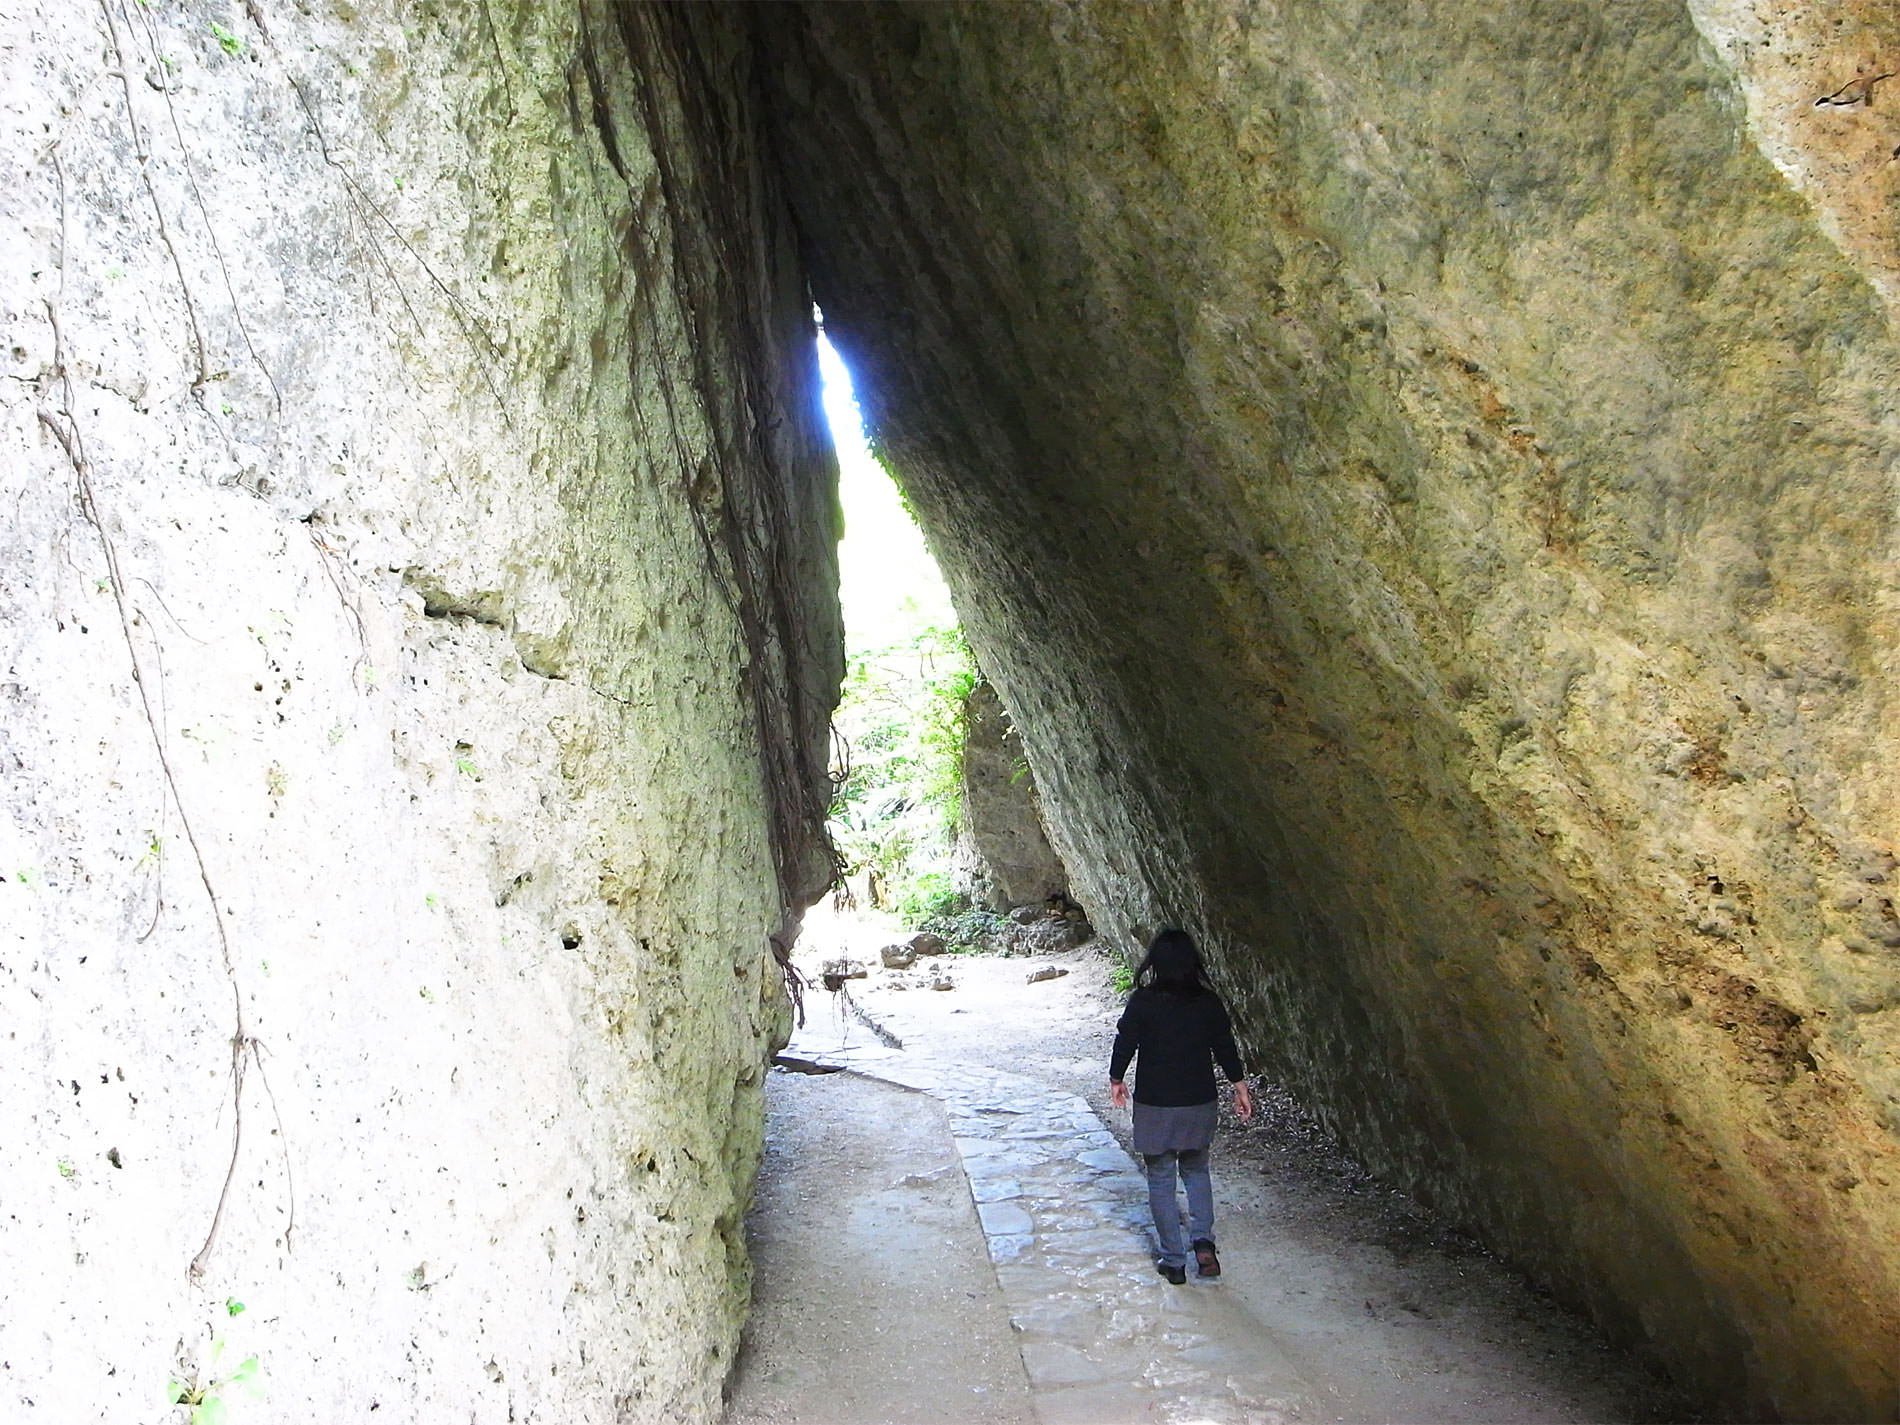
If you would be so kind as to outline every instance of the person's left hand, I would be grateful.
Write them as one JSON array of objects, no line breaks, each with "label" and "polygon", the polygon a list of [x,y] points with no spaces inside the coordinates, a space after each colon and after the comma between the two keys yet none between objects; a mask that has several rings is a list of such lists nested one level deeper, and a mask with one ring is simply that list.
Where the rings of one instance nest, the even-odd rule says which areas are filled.
[{"label": "person's left hand", "polygon": [[1125,1109],[1128,1104],[1128,1091],[1124,1081],[1111,1081],[1110,1090],[1111,1104],[1118,1109]]},{"label": "person's left hand", "polygon": [[1234,1106],[1237,1117],[1243,1123],[1250,1122],[1254,1115],[1254,1107],[1249,1085],[1244,1081],[1234,1085]]}]

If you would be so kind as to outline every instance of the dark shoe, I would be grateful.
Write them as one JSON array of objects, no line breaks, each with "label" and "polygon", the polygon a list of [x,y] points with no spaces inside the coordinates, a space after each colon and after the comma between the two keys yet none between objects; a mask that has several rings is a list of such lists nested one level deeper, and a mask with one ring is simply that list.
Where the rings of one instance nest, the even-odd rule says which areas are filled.
[{"label": "dark shoe", "polygon": [[1174,1285],[1183,1285],[1186,1281],[1186,1274],[1185,1267],[1170,1265],[1164,1262],[1157,1262],[1156,1271]]},{"label": "dark shoe", "polygon": [[1192,1245],[1197,1265],[1198,1275],[1204,1278],[1218,1278],[1221,1274],[1221,1268],[1214,1243],[1206,1240],[1199,1240]]}]

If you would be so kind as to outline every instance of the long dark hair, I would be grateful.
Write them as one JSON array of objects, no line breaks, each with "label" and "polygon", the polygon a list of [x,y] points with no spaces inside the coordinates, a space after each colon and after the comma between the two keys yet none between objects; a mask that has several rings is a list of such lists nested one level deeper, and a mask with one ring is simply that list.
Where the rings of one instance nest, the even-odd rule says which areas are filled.
[{"label": "long dark hair", "polygon": [[1191,995],[1213,992],[1202,957],[1191,935],[1184,930],[1170,928],[1163,930],[1154,937],[1147,954],[1136,971],[1134,981],[1136,989],[1152,989],[1168,993]]}]

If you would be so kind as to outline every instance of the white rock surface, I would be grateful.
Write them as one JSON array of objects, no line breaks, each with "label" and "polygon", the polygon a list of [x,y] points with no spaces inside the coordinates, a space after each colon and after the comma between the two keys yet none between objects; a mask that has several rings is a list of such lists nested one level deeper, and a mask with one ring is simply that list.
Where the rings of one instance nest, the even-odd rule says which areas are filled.
[{"label": "white rock surface", "polygon": [[[432,13],[386,0],[327,7],[47,3],[0,15],[0,766],[0,1211],[0,1419],[158,1420],[172,1379],[207,1391],[254,1352],[275,1420],[681,1420],[714,1412],[748,1282],[739,1226],[759,1145],[759,1067],[788,1018],[767,935],[789,933],[818,859],[801,804],[777,808],[794,852],[777,878],[758,734],[794,765],[815,743],[839,654],[825,602],[833,522],[808,381],[809,315],[764,189],[701,169],[689,112],[660,78],[642,96],[606,10],[495,4]],[[810,628],[741,625],[759,590],[731,560],[749,538],[800,580]],[[750,232],[710,274],[708,192]],[[666,203],[693,204],[696,236],[677,243]],[[644,96],[666,131],[654,158],[638,117]],[[750,368],[721,344],[749,319]]]}]

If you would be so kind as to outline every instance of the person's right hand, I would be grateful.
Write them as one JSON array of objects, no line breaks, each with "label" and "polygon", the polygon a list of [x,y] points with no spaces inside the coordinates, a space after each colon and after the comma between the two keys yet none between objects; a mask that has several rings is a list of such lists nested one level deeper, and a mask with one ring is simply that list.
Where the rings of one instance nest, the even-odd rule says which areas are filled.
[{"label": "person's right hand", "polygon": [[1125,1109],[1128,1104],[1128,1092],[1125,1082],[1112,1079],[1110,1089],[1111,1104],[1118,1109]]},{"label": "person's right hand", "polygon": [[1254,1106],[1249,1085],[1244,1081],[1234,1085],[1234,1104],[1237,1117],[1242,1123],[1250,1122],[1254,1115]]}]

